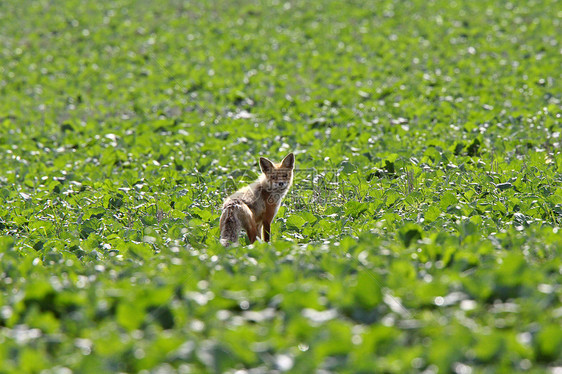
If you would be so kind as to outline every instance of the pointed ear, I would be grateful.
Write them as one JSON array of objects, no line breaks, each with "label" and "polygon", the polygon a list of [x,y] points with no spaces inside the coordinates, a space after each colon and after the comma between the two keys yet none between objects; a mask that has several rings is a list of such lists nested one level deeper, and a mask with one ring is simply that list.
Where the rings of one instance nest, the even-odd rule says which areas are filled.
[{"label": "pointed ear", "polygon": [[281,164],[282,164],[282,167],[287,168],[293,169],[294,167],[294,162],[295,160],[294,155],[295,154],[291,153],[284,158]]},{"label": "pointed ear", "polygon": [[260,157],[260,161],[259,159],[261,169],[264,174],[268,174],[270,172],[274,169],[274,165],[273,164],[269,159],[262,157]]}]

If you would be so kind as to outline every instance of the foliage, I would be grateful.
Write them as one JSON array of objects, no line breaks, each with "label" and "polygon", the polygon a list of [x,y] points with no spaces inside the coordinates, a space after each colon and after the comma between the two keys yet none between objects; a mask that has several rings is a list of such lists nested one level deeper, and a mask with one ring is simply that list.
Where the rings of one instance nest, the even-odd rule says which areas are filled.
[{"label": "foliage", "polygon": [[[3,372],[137,372],[141,371],[230,372],[237,370],[313,372],[493,372],[544,371],[561,366],[562,287],[562,159],[560,155],[560,24],[555,1],[511,2],[475,1],[230,1],[39,1],[22,3],[12,0],[0,3],[0,197],[0,360]],[[257,177],[259,155],[278,160],[292,150],[298,162],[295,183],[273,225],[273,243],[225,249],[217,242],[221,202],[228,193]]]}]

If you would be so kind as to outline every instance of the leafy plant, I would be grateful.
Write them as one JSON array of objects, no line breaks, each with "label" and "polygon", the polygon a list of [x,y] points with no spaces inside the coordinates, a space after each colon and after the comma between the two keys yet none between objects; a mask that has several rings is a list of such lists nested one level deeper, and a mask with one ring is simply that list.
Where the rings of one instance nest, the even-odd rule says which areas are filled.
[{"label": "leafy plant", "polygon": [[[562,366],[561,337],[562,160],[560,154],[560,72],[559,19],[555,1],[516,2],[384,1],[199,2],[95,1],[21,2],[10,0],[0,3],[0,285],[0,360],[3,372],[232,372],[236,371],[329,372],[554,372]],[[278,158],[290,151],[296,154],[295,182],[274,222],[272,242],[225,249],[218,243],[221,202],[229,193],[259,176],[258,156]]]}]

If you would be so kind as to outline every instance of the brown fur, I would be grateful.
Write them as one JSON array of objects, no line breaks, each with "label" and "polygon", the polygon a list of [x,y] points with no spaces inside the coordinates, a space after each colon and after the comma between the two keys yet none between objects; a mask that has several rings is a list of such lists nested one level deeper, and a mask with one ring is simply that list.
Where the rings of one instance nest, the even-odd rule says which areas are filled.
[{"label": "brown fur", "polygon": [[281,163],[275,164],[265,158],[260,158],[260,165],[263,175],[255,182],[242,188],[226,199],[223,205],[223,210],[220,219],[221,243],[226,246],[233,242],[237,242],[240,230],[244,228],[251,244],[258,237],[269,243],[271,235],[271,224],[280,206],[282,200],[288,191],[292,183],[294,164],[294,155],[291,153],[285,157]]}]

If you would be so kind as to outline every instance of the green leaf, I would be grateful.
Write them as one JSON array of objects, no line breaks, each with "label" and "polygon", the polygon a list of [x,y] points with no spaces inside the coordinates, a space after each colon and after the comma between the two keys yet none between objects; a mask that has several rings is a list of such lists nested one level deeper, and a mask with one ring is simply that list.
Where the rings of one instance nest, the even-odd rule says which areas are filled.
[{"label": "green leaf", "polygon": [[442,210],[447,210],[448,207],[457,204],[458,201],[456,197],[453,193],[449,192],[444,192],[440,200],[440,204],[439,204]]},{"label": "green leaf", "polygon": [[299,229],[303,227],[307,222],[307,220],[300,215],[298,214],[294,214],[290,216],[289,216],[286,221],[287,226],[292,229]]},{"label": "green leaf", "polygon": [[365,269],[358,274],[356,286],[353,289],[356,301],[358,305],[366,309],[372,309],[382,302],[381,282],[376,275],[366,269]]},{"label": "green leaf", "polygon": [[562,337],[560,334],[560,326],[555,324],[546,324],[537,335],[536,340],[536,349],[537,353],[541,359],[550,361],[551,360],[555,360],[560,358],[560,351],[559,349],[562,343]]},{"label": "green leaf", "polygon": [[408,223],[400,228],[399,233],[400,238],[405,246],[408,247],[414,242],[422,238],[423,236],[423,230],[418,224]]},{"label": "green leaf", "polygon": [[346,214],[351,217],[356,218],[360,216],[364,212],[368,211],[369,205],[366,203],[359,202],[355,201],[350,201],[345,204],[346,212]]},{"label": "green leaf", "polygon": [[116,318],[118,323],[124,328],[129,331],[132,331],[138,328],[144,319],[145,313],[142,307],[143,304],[137,305],[133,302],[123,300],[123,301],[118,304]]},{"label": "green leaf", "polygon": [[437,206],[431,205],[424,214],[424,218],[427,223],[430,223],[434,221],[440,216],[441,212],[441,211]]}]

